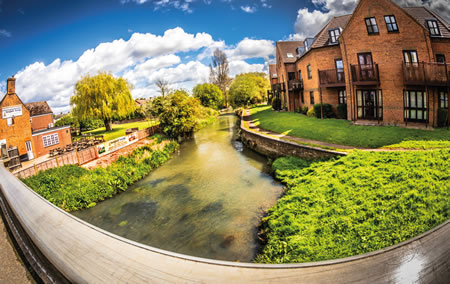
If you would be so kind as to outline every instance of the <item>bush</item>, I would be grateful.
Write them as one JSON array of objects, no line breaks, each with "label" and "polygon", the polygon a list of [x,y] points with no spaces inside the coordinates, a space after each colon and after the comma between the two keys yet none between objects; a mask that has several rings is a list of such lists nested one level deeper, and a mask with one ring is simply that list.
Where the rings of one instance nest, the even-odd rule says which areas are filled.
[{"label": "bush", "polygon": [[308,111],[308,107],[306,106],[302,106],[300,110],[300,113],[306,115]]},{"label": "bush", "polygon": [[439,110],[438,108],[438,127],[443,127],[448,125],[448,111],[449,110],[440,108]]},{"label": "bush", "polygon": [[314,108],[312,108],[307,111],[307,116],[310,117],[316,117],[316,114]]},{"label": "bush", "polygon": [[333,112],[332,107],[330,104],[324,103],[323,102],[322,107],[321,106],[321,104],[315,104],[314,106],[314,110],[317,118],[321,118],[321,108],[323,109],[323,118],[333,118],[335,117],[335,113]]},{"label": "bush", "polygon": [[347,119],[347,104],[340,104],[337,106],[338,118],[343,119]]},{"label": "bush", "polygon": [[272,108],[276,111],[282,110],[281,109],[281,102],[280,98],[276,97],[272,99]]},{"label": "bush", "polygon": [[193,97],[198,98],[203,106],[208,107],[215,109],[220,109],[223,105],[224,101],[224,97],[220,88],[213,84],[205,83],[203,84],[199,84],[194,87],[193,92]]}]

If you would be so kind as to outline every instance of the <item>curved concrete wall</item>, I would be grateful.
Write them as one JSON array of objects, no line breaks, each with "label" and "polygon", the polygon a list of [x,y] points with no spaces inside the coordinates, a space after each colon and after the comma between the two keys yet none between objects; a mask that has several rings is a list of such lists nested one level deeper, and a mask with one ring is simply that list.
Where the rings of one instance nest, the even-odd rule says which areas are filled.
[{"label": "curved concrete wall", "polygon": [[431,231],[404,243],[369,254],[332,261],[286,265],[265,265],[237,263],[209,260],[182,255],[161,250],[130,241],[95,227],[65,212],[51,204],[27,187],[7,171],[4,167],[0,166],[0,183],[2,192],[15,216],[41,253],[70,281],[78,283],[121,283],[175,282],[179,283],[200,282],[236,282],[311,283],[408,283],[416,281],[423,283],[444,283],[449,279],[450,239],[450,221]]}]

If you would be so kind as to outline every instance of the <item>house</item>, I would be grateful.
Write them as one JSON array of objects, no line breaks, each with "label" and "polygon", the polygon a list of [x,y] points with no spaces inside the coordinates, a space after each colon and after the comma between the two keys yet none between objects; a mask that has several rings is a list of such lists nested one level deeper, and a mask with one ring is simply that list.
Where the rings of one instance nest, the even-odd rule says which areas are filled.
[{"label": "house", "polygon": [[0,107],[2,115],[0,122],[0,146],[5,144],[7,148],[16,147],[22,160],[30,160],[48,154],[50,150],[57,148],[62,148],[72,143],[70,131],[70,126],[57,127],[53,127],[53,113],[46,102],[41,102],[24,104],[15,91],[15,83],[16,79],[14,77],[7,79],[7,92],[0,102]]},{"label": "house", "polygon": [[[367,0],[360,0],[353,13],[331,19],[313,39],[307,39],[301,44],[296,41],[293,45],[299,44],[298,53],[295,63],[295,77],[301,81],[303,89],[300,93],[300,106],[311,106],[318,103],[330,103],[336,112],[338,108],[345,111],[348,119],[356,123],[369,124],[429,126],[435,127],[449,121],[448,95],[450,84],[450,65],[446,62],[450,57],[450,25],[434,12],[424,7],[402,8],[390,0],[371,1]],[[288,111],[295,111],[298,107],[296,93],[287,89],[280,97],[286,96]],[[276,74],[284,73],[286,69],[283,59],[277,56]]]}]

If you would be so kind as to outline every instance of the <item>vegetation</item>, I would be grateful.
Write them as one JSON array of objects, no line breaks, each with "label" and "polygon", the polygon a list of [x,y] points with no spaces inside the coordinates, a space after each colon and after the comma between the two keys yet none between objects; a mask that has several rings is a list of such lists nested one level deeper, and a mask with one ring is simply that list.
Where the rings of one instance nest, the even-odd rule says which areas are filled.
[{"label": "vegetation", "polygon": [[273,132],[282,133],[297,137],[331,143],[358,147],[377,148],[389,145],[401,143],[403,141],[422,140],[426,141],[435,140],[439,140],[446,141],[450,140],[450,131],[445,128],[432,130],[423,130],[384,126],[384,127],[361,126],[353,125],[348,121],[336,119],[324,119],[324,120],[303,116],[296,113],[286,112],[278,113],[272,110],[270,106],[263,106],[250,109],[251,115],[257,125],[262,128]]},{"label": "vegetation", "polygon": [[160,78],[156,80],[155,85],[159,88],[161,95],[163,98],[168,94],[170,93],[170,86],[169,81],[168,81],[164,79]]},{"label": "vegetation", "polygon": [[224,100],[223,94],[219,87],[213,84],[203,83],[205,84],[199,84],[193,88],[193,96],[198,99],[199,99],[201,103],[203,106],[218,110],[219,109],[223,106]]},{"label": "vegetation", "polygon": [[412,141],[404,141],[398,144],[391,145],[383,147],[383,148],[390,149],[399,149],[420,150],[439,149],[446,148],[450,148],[450,141],[446,140],[447,141],[438,141],[440,140],[434,141],[418,141],[414,140]]},{"label": "vegetation", "polygon": [[231,83],[231,79],[229,76],[229,65],[226,54],[222,50],[216,49],[212,57],[212,62],[210,65],[210,82],[215,85],[218,86],[224,96],[225,106],[228,106],[227,90]]},{"label": "vegetation", "polygon": [[76,83],[75,88],[75,95],[71,97],[70,103],[73,107],[73,115],[80,121],[94,118],[103,120],[107,131],[112,131],[111,123],[113,119],[119,119],[128,116],[135,111],[136,106],[130,92],[131,85],[124,78],[115,78],[112,74],[106,73],[100,73],[95,76],[86,76]]},{"label": "vegetation", "polygon": [[194,132],[201,128],[202,124],[206,121],[210,121],[217,116],[217,112],[211,109],[202,106],[199,100],[190,96],[186,91],[182,90],[175,91],[165,98],[162,98],[158,100],[155,99],[148,111],[159,117],[160,125],[162,132],[172,138],[180,139],[192,136]]},{"label": "vegetation", "polygon": [[69,125],[74,128],[79,128],[85,130],[89,130],[96,129],[102,127],[104,127],[104,123],[102,120],[98,119],[90,119],[88,118],[80,121],[75,117],[71,114],[67,114],[55,122],[55,127]]},{"label": "vegetation", "polygon": [[90,171],[78,166],[72,165],[56,168],[41,172],[34,176],[23,180],[26,184],[39,194],[57,206],[67,211],[73,211],[94,206],[98,202],[111,197],[116,194],[126,190],[130,185],[146,176],[154,169],[163,164],[178,147],[177,142],[171,142],[166,145],[162,151],[156,150],[152,150],[150,146],[141,147],[133,151],[131,155],[127,157],[121,157],[113,164],[105,169],[100,168]]},{"label": "vegetation", "polygon": [[443,127],[448,126],[448,110],[446,109],[439,108],[438,111],[438,127]]},{"label": "vegetation", "polygon": [[322,103],[324,104],[315,104],[313,107],[316,118],[321,118],[321,109],[323,112],[323,118],[335,118],[336,116],[333,110],[331,105],[326,103]]},{"label": "vegetation", "polygon": [[235,107],[247,106],[251,104],[256,104],[265,101],[268,89],[270,88],[270,84],[266,74],[264,73],[244,73],[236,76],[231,85],[229,93],[230,98],[230,104]]},{"label": "vegetation", "polygon": [[313,163],[308,167],[306,161],[296,161],[294,157],[284,161],[276,161],[274,165],[277,176],[287,185],[287,193],[269,212],[268,216],[264,218],[262,227],[267,243],[256,261],[266,263],[294,263],[327,260],[361,254],[381,249],[407,240],[427,231],[449,219],[450,215],[450,185],[448,181],[450,177],[450,149],[404,152],[363,152],[359,151],[337,160]]},{"label": "vegetation", "polygon": [[106,141],[112,140],[114,139],[125,135],[125,131],[130,128],[137,128],[140,130],[151,127],[152,126],[157,124],[157,121],[153,121],[147,120],[149,121],[143,121],[121,124],[112,124],[112,129],[111,131],[107,131],[105,127],[101,127],[93,130],[87,131],[84,133],[89,133],[93,135],[103,135]]}]

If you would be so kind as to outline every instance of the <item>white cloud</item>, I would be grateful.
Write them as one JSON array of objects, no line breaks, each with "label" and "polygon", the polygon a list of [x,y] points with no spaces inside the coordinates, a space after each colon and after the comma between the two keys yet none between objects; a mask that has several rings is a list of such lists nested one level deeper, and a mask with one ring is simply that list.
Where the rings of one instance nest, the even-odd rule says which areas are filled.
[{"label": "white cloud", "polygon": [[255,6],[251,7],[252,6],[240,6],[241,10],[247,13],[255,13],[257,9],[256,8]]},{"label": "white cloud", "polygon": [[3,96],[6,92],[6,83],[4,82],[0,82],[0,98],[4,97]]},{"label": "white cloud", "polygon": [[87,50],[76,60],[69,60],[63,61],[58,58],[46,65],[42,62],[36,62],[27,66],[16,74],[17,92],[24,102],[47,100],[55,113],[68,111],[70,99],[74,92],[74,85],[83,76],[87,74],[93,75],[100,71],[106,71],[111,72],[117,76],[122,76],[129,80],[134,86],[132,93],[135,98],[159,95],[158,91],[154,84],[156,79],[163,78],[169,81],[173,87],[191,89],[195,84],[208,81],[209,75],[209,53],[218,47],[226,51],[229,56],[231,75],[244,72],[265,70],[265,66],[261,64],[249,64],[243,60],[247,59],[256,58],[268,58],[273,56],[274,52],[273,42],[266,40],[257,40],[245,38],[235,46],[228,46],[222,41],[214,41],[210,34],[203,33],[191,34],[178,27],[167,31],[162,35],[134,33],[128,40],[120,39],[103,43],[92,49]]},{"label": "white cloud", "polygon": [[2,36],[7,37],[11,37],[12,34],[10,34],[12,33],[4,29],[0,29],[0,37]]}]

